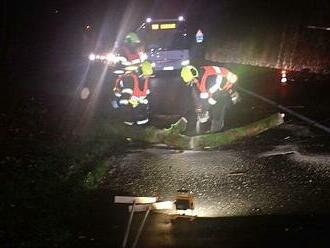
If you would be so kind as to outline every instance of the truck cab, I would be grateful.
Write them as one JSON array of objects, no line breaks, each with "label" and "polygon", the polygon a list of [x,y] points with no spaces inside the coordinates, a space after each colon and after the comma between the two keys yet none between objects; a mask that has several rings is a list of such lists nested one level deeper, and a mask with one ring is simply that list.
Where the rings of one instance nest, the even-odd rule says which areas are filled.
[{"label": "truck cab", "polygon": [[146,21],[137,29],[138,36],[144,41],[145,51],[149,60],[153,63],[156,71],[168,71],[177,70],[190,63],[190,43],[186,28],[186,22],[183,16],[180,16],[175,19],[161,19],[153,20],[147,17]]}]

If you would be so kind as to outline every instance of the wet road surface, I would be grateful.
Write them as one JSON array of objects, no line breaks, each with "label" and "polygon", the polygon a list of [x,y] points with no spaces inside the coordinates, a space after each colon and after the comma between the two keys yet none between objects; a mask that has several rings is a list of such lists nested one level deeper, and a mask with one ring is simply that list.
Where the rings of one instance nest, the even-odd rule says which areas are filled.
[{"label": "wet road surface", "polygon": [[277,128],[274,133],[267,135],[278,136],[279,140],[265,143],[266,135],[250,139],[240,144],[234,145],[215,151],[180,151],[157,148],[133,149],[118,161],[109,172],[108,179],[110,183],[109,187],[116,191],[123,189],[133,195],[150,196],[159,196],[165,200],[173,200],[177,190],[184,188],[193,192],[196,202],[195,214],[202,217],[244,216],[252,214],[293,214],[328,213],[328,207],[330,203],[330,169],[329,165],[330,153],[317,154],[305,151],[304,145],[300,145],[293,133],[285,137],[281,137],[280,131],[288,133],[287,126]]},{"label": "wet road surface", "polygon": [[[193,214],[204,218],[195,220],[193,223],[183,220],[173,223],[168,216],[155,214],[151,216],[140,241],[141,247],[217,247],[221,244],[225,247],[274,247],[290,245],[294,247],[326,247],[330,230],[328,226],[330,199],[330,148],[327,134],[312,128],[287,114],[285,124],[259,135],[231,145],[225,146],[213,151],[184,151],[155,147],[143,148],[133,145],[127,154],[114,162],[109,162],[110,170],[103,187],[108,190],[120,194],[142,196],[159,196],[161,200],[174,200],[176,191],[183,188],[193,192],[195,199],[195,209]],[[251,83],[248,79],[240,85],[245,87],[327,125],[327,113],[325,99],[319,91],[328,87],[323,85],[317,89],[306,84],[298,86],[294,84],[280,85],[274,81],[274,74],[268,74]],[[277,111],[274,107],[242,94],[242,101],[228,113],[226,124],[228,128],[240,126],[259,119]],[[170,99],[168,107],[173,110],[176,101]],[[314,102],[309,101],[313,95],[320,95]],[[157,83],[165,83],[158,79]],[[219,217],[213,219],[207,217]]]},{"label": "wet road surface", "polygon": [[[162,147],[137,148],[133,146],[128,153],[120,158],[109,160],[109,172],[102,187],[106,190],[117,194],[141,196],[159,196],[161,200],[174,200],[178,189],[184,188],[193,192],[195,199],[195,209],[193,214],[203,218],[198,218],[192,222],[186,219],[174,220],[168,215],[152,214],[148,220],[140,242],[141,247],[215,247],[221,244],[225,247],[276,247],[290,244],[294,247],[327,247],[329,230],[328,226],[330,199],[330,156],[328,140],[306,127],[293,124],[285,124],[268,132],[232,145],[225,146],[216,151],[185,151],[166,149]],[[139,213],[133,223],[132,238],[137,230],[143,216]],[[128,216],[128,211],[125,218],[117,223],[124,229]],[[117,205],[117,210],[127,211],[127,205]]]},{"label": "wet road surface", "polygon": [[[106,204],[98,206],[99,213],[92,213],[100,219],[96,226],[90,226],[94,244],[84,244],[88,247],[101,247],[105,244],[111,244],[114,248],[119,246],[128,217],[127,206],[113,204],[113,195],[131,195],[158,196],[164,200],[173,200],[177,190],[183,188],[193,192],[195,199],[195,215],[206,218],[194,220],[195,224],[185,221],[171,222],[166,215],[151,214],[139,244],[143,247],[218,247],[219,243],[226,247],[276,247],[291,244],[296,247],[327,247],[330,231],[328,226],[330,201],[330,154],[328,135],[309,127],[304,123],[287,115],[285,124],[255,137],[211,151],[202,151],[198,152],[174,150],[157,147],[143,147],[133,143],[127,153],[121,156],[109,158],[107,175],[101,188],[107,193]],[[324,84],[313,87],[309,84],[289,84],[281,87],[275,80],[277,76],[273,71],[262,74],[248,75],[241,79],[240,85],[278,102],[327,125],[329,124],[328,114],[329,98],[325,97],[330,84]],[[157,115],[176,113],[180,115],[185,112],[187,102],[183,96],[187,94],[175,75],[153,79],[151,87],[154,87],[152,98],[152,123],[158,123],[165,127],[172,119],[157,121]],[[241,126],[278,111],[273,107],[242,94],[242,101],[229,112],[226,121],[226,128]],[[109,99],[111,90],[110,77],[103,82],[97,101],[102,111],[111,108]],[[137,229],[138,221],[134,221],[133,231]],[[108,216],[104,215],[111,209],[115,211]],[[272,242],[273,238],[282,242]],[[118,212],[119,218],[113,218]],[[207,217],[220,217],[214,219]]]}]

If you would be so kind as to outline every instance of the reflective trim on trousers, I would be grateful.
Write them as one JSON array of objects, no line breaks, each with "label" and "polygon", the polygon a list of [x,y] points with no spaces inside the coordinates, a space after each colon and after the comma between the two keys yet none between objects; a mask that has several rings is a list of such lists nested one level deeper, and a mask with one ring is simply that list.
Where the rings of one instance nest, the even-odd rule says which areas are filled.
[{"label": "reflective trim on trousers", "polygon": [[214,105],[218,102],[213,98],[212,97],[208,99],[208,102],[210,105]]},{"label": "reflective trim on trousers", "polygon": [[235,96],[231,96],[231,99],[234,104],[237,103],[238,99],[238,95],[233,95]]},{"label": "reflective trim on trousers", "polygon": [[128,105],[129,104],[129,100],[125,99],[120,99],[119,102],[120,105]]},{"label": "reflective trim on trousers", "polygon": [[200,94],[200,98],[203,99],[207,99],[209,96],[208,92],[203,92],[201,93]]},{"label": "reflective trim on trousers", "polygon": [[138,124],[136,125],[141,125],[145,124],[149,122],[149,119],[148,118],[146,119],[135,122]]},{"label": "reflective trim on trousers", "polygon": [[134,122],[130,122],[126,121],[124,122],[123,123],[130,126],[131,126],[135,123]]}]

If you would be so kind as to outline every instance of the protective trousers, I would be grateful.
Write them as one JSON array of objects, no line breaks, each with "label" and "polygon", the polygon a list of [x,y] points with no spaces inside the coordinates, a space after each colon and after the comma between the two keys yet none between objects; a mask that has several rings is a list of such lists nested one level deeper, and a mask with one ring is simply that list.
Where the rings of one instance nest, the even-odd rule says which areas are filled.
[{"label": "protective trousers", "polygon": [[210,105],[206,99],[199,99],[196,97],[194,97],[195,109],[197,117],[196,126],[196,133],[199,134],[208,130],[212,132],[218,132],[222,130],[224,126],[224,122],[227,110],[231,104],[231,100],[230,95],[226,92],[218,93],[216,98],[217,102],[215,105]]},{"label": "protective trousers", "polygon": [[216,104],[210,107],[211,123],[210,131],[213,132],[218,132],[222,130],[224,126],[224,122],[226,113],[231,103],[231,99],[228,93],[222,93],[220,99],[218,99]]}]

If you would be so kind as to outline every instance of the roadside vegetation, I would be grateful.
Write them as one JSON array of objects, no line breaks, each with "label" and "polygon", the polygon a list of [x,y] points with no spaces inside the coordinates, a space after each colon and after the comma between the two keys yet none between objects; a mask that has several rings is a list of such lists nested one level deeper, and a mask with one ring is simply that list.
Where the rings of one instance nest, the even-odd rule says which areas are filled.
[{"label": "roadside vegetation", "polygon": [[35,98],[26,96],[19,96],[10,107],[1,112],[1,158],[0,162],[1,170],[0,174],[2,196],[0,208],[1,217],[0,232],[0,243],[6,247],[43,247],[70,246],[79,240],[80,218],[90,211],[95,211],[90,201],[97,195],[97,190],[107,171],[107,166],[111,166],[105,161],[112,156],[119,155],[125,141],[114,133],[106,129],[105,125],[94,125],[93,133],[86,130],[85,135],[74,135],[61,127],[61,116],[55,116],[42,102]]}]

